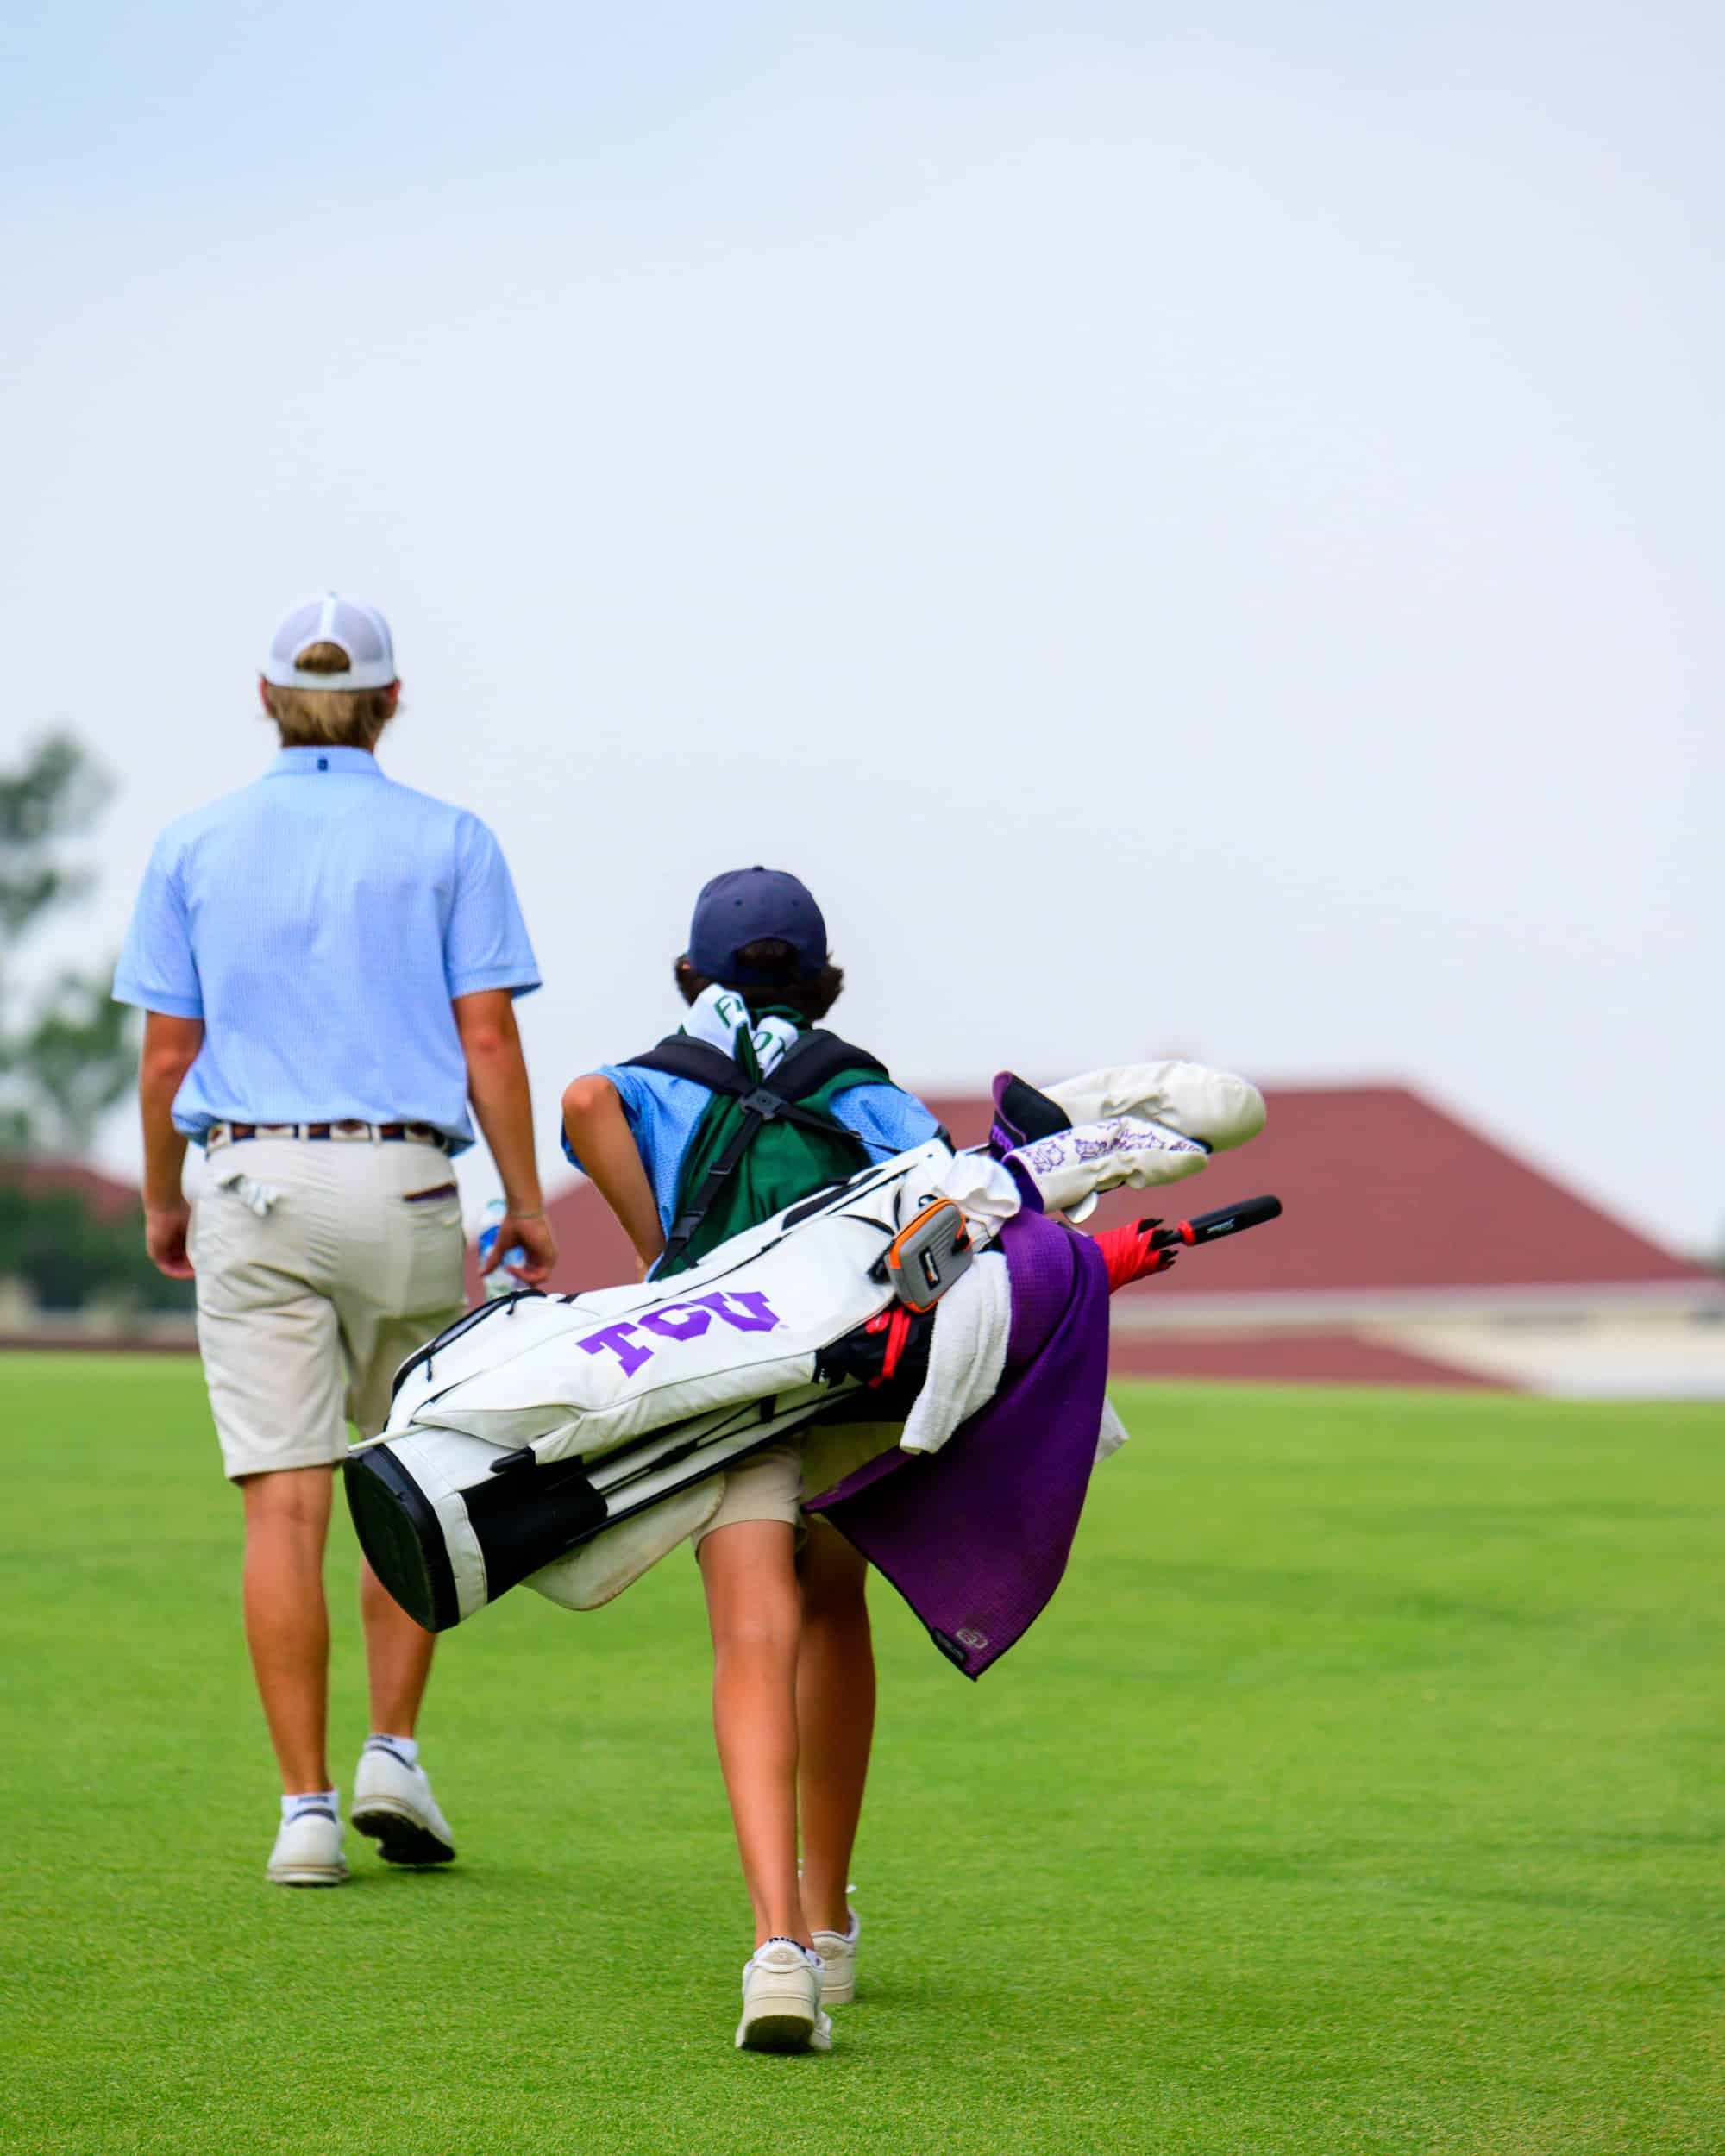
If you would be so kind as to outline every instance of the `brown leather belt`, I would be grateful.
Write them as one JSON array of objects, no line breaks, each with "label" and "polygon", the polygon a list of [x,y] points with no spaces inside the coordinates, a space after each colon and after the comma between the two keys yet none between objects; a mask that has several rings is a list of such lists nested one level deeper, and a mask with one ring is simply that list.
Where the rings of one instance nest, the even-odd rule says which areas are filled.
[{"label": "brown leather belt", "polygon": [[351,1119],[329,1122],[295,1123],[265,1125],[238,1122],[218,1122],[210,1125],[203,1136],[206,1150],[229,1144],[256,1139],[279,1139],[348,1142],[405,1142],[429,1144],[447,1154],[452,1144],[445,1132],[423,1122],[372,1124]]}]

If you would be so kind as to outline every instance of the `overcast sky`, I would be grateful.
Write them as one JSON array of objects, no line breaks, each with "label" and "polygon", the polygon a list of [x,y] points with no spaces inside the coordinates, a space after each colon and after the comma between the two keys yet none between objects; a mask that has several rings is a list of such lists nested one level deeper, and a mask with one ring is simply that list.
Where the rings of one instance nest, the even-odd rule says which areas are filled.
[{"label": "overcast sky", "polygon": [[562,1081],[665,1031],[693,892],[715,869],[763,859],[812,882],[851,978],[842,1022],[910,1081],[980,1086],[1003,1063],[1043,1077],[1176,1049],[1269,1079],[1339,1075],[1409,1079],[1679,1244],[1713,1244],[1725,1224],[1721,957],[1722,102],[1725,15],[1707,4],[1145,5],[605,6],[42,5],[9,9],[4,66],[4,756],[48,721],[75,725],[122,782],[102,836],[99,901],[38,958],[107,952],[160,824],[255,774],[271,749],[252,686],[271,626],[293,599],[334,584],[387,611],[407,689],[386,768],[484,815],[511,857],[548,984],[522,1011],[548,1144]]}]

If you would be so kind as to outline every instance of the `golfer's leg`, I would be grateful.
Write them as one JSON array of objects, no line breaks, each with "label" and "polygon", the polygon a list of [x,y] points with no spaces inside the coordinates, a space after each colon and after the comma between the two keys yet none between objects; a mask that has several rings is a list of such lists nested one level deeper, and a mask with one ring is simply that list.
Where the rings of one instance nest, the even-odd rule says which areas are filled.
[{"label": "golfer's leg", "polygon": [[756,1946],[775,1936],[812,1945],[800,1903],[796,1869],[797,1670],[800,1600],[794,1564],[794,1528],[781,1520],[751,1520],[712,1529],[701,1542],[699,1553],[714,1647],[713,1723],[747,1889],[754,1908]]},{"label": "golfer's leg", "polygon": [[430,1674],[436,1639],[399,1608],[362,1557],[360,1569],[359,1597],[368,1675],[371,1731],[413,1737],[418,1713]]},{"label": "golfer's leg", "polygon": [[323,1791],[330,1787],[326,1750],[329,1626],[323,1583],[323,1561],[331,1503],[332,1470],[322,1466],[254,1474],[242,1482],[247,1529],[242,1584],[245,1626],[253,1668],[286,1794]]},{"label": "golfer's leg", "polygon": [[256,1140],[244,1146],[245,1172],[275,1200],[259,1213],[235,1191],[204,1181],[193,1206],[192,1256],[197,1272],[198,1339],[225,1472],[242,1492],[246,1534],[242,1600],[248,1644],[286,1793],[323,1792],[329,1787],[324,1727],[329,1631],[323,1583],[323,1559],[331,1501],[333,1465],[344,1453],[342,1369],[335,1311],[320,1288],[320,1244],[327,1238],[317,1146],[289,1141]]},{"label": "golfer's leg", "polygon": [[797,1670],[803,1907],[812,1928],[845,1933],[850,1922],[846,1889],[869,1765],[875,1711],[875,1675],[866,1595],[867,1562],[838,1532],[812,1519],[798,1563],[803,1600],[803,1620]]}]

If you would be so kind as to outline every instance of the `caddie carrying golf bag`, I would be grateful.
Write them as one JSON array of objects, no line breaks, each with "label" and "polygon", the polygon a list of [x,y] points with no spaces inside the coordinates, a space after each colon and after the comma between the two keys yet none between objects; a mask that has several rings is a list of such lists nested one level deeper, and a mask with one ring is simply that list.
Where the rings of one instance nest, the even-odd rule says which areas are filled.
[{"label": "caddie carrying golf bag", "polygon": [[[1263,1104],[1245,1082],[1186,1064],[1097,1074],[1042,1096],[1003,1076],[997,1102],[1046,1101],[1041,1134],[1027,1142],[1003,1108],[993,1152],[957,1153],[938,1139],[856,1174],[725,1242],[674,1278],[558,1296],[517,1295],[471,1312],[402,1368],[386,1431],[348,1455],[345,1484],[361,1545],[388,1591],[424,1626],[448,1629],[523,1580],[572,1608],[605,1601],[712,1515],[725,1466],[790,1431],[805,1431],[806,1508],[829,1516],[904,1593],[948,1657],[974,1676],[1020,1635],[1057,1583],[1107,1417],[1105,1399],[1107,1289],[1132,1267],[1044,1213],[1076,1208],[1099,1188],[1167,1182],[1200,1170],[1214,1146],[1241,1143],[1262,1125]],[[1172,1232],[1147,1221],[1138,1234],[1137,1270],[1154,1269]]]}]

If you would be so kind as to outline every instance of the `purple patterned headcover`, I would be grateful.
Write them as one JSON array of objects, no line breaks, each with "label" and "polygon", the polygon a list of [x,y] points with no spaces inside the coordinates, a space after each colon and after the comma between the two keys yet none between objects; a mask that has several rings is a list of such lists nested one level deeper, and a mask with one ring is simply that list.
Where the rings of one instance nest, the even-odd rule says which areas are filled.
[{"label": "purple patterned headcover", "polygon": [[829,1519],[895,1587],[929,1629],[936,1645],[967,1675],[976,1678],[1022,1636],[1051,1597],[1065,1569],[1095,1458],[1107,1375],[1108,1292],[1105,1262],[1089,1239],[1034,1213],[1008,1221],[1000,1238],[1012,1285],[1012,1317],[1005,1379],[994,1399],[928,1458],[888,1451],[805,1507]]}]

